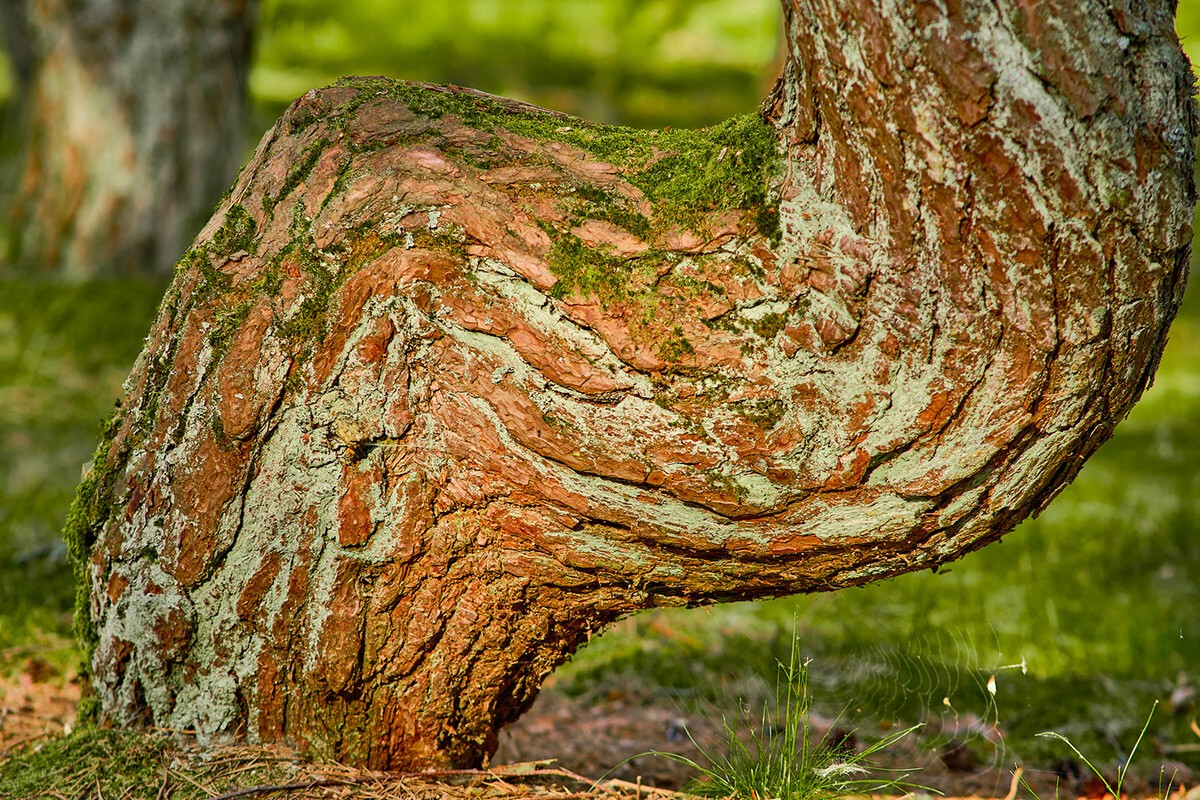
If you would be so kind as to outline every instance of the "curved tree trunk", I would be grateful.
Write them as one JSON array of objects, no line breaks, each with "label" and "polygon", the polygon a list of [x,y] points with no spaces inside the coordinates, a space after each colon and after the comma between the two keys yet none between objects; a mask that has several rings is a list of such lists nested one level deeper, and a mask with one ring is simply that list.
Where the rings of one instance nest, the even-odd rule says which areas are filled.
[{"label": "curved tree trunk", "polygon": [[68,535],[86,581],[81,620],[102,714],[108,719],[290,742],[314,753],[381,768],[478,764],[494,749],[497,729],[529,706],[543,678],[593,632],[630,611],[835,589],[939,564],[999,538],[1068,483],[1149,383],[1184,287],[1193,197],[1191,80],[1165,1],[1142,13],[1090,2],[842,3],[796,0],[785,6],[791,55],[764,113],[701,132],[613,130],[465,90],[356,78],[298,99],[268,135],[182,264],[72,515]]},{"label": "curved tree trunk", "polygon": [[72,278],[140,271],[168,271],[234,175],[241,160],[246,117],[246,89],[254,0],[222,0],[200,3],[183,0],[56,0],[34,3],[23,0],[0,0],[5,19],[21,27],[9,41],[19,82],[24,155],[6,225],[10,227],[7,263],[29,270],[57,273]]}]

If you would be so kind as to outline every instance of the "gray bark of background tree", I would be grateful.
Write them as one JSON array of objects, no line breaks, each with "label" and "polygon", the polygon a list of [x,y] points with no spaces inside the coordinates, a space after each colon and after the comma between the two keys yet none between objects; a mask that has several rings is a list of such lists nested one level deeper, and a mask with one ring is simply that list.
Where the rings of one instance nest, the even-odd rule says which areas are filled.
[{"label": "gray bark of background tree", "polygon": [[1067,484],[1148,386],[1182,296],[1190,253],[1194,116],[1191,73],[1177,43],[1170,3],[784,0],[789,61],[763,112],[700,132],[612,129],[465,90],[356,78],[299,98],[270,132],[183,262],[68,521],[68,542],[81,579],[80,627],[104,719],[291,743],[310,753],[386,768],[477,765],[495,749],[497,729],[529,707],[543,678],[594,632],[635,610],[830,590],[939,564],[1000,538]]},{"label": "gray bark of background tree", "polygon": [[198,3],[187,0],[0,0],[7,49],[17,82],[16,104],[23,132],[23,156],[5,221],[9,238],[6,262],[17,269],[81,278],[104,274],[168,271],[195,234],[242,162],[246,119],[246,88],[255,0],[220,0]]}]

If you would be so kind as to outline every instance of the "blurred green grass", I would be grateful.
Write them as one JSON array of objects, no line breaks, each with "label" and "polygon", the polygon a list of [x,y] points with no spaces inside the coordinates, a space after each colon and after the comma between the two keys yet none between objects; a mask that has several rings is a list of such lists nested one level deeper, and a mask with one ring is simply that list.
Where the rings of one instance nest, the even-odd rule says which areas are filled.
[{"label": "blurred green grass", "polygon": [[0,670],[10,669],[32,650],[62,664],[73,658],[70,630],[73,601],[72,577],[59,533],[81,472],[98,436],[100,420],[110,411],[139,350],[166,284],[164,279],[123,279],[65,285],[51,280],[0,278]]},{"label": "blurred green grass", "polygon": [[380,74],[441,83],[454,83],[512,97],[603,122],[650,127],[707,125],[753,109],[764,93],[775,56],[779,22],[778,0],[474,0],[468,3],[409,3],[399,19],[395,2],[371,0],[345,5],[332,15],[322,0],[265,0],[257,60],[251,75],[252,94],[267,106],[280,107],[308,89],[326,84],[344,74]]},{"label": "blurred green grass", "polygon": [[[681,695],[713,699],[755,691],[747,675],[773,676],[777,658],[786,660],[793,628],[799,634],[828,710],[865,722],[932,720],[944,729],[999,727],[1014,754],[1049,759],[1054,753],[1033,733],[1056,727],[1089,752],[1103,752],[1136,731],[1154,699],[1166,699],[1181,673],[1195,684],[1200,673],[1200,300],[1191,290],[1153,387],[1074,483],[1041,515],[1005,539],[936,574],[922,573],[835,594],[633,617],[597,639],[555,677],[560,687],[577,692],[631,678]],[[467,4],[417,4],[397,20],[393,4],[372,0],[333,13],[315,0],[267,0],[252,83],[260,130],[294,96],[344,73],[369,73],[464,84],[602,120],[637,125],[698,125],[754,108],[768,81],[776,45],[775,0],[644,0],[480,0]],[[14,669],[31,652],[65,665],[74,657],[70,642],[71,577],[58,533],[83,464],[142,342],[165,284],[157,281],[111,281],[67,286],[45,281],[0,280],[0,669]],[[1200,58],[1200,0],[1185,0],[1179,7],[1178,28],[1192,58]],[[1185,741],[1195,705],[1158,717],[1151,731],[1164,743]],[[0,99],[10,86],[0,63]]]}]

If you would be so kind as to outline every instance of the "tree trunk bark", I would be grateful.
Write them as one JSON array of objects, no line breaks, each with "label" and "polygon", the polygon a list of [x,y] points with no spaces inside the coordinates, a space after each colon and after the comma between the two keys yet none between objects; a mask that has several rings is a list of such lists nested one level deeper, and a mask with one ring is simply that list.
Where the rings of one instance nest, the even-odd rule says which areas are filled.
[{"label": "tree trunk bark", "polygon": [[28,10],[26,0],[0,0],[0,32],[17,93],[23,92],[31,81],[33,62],[32,37],[27,15]]},{"label": "tree trunk bark", "polygon": [[68,534],[86,588],[80,621],[104,718],[291,743],[311,753],[378,768],[478,765],[495,749],[497,729],[529,707],[542,679],[594,632],[635,610],[830,590],[943,563],[999,538],[1068,483],[1149,383],[1184,288],[1192,208],[1192,81],[1165,2],[1138,11],[1091,2],[842,3],[798,0],[785,4],[791,55],[764,112],[703,131],[642,132],[603,127],[466,90],[355,78],[300,98],[270,132],[183,262],[72,513]]},{"label": "tree trunk bark", "polygon": [[7,263],[18,268],[80,278],[103,274],[166,271],[195,234],[242,161],[253,0],[223,0],[200,4],[183,0],[56,0],[38,3],[3,0],[4,18],[19,21],[26,34],[14,56],[24,129],[23,160],[7,223],[9,229]]}]

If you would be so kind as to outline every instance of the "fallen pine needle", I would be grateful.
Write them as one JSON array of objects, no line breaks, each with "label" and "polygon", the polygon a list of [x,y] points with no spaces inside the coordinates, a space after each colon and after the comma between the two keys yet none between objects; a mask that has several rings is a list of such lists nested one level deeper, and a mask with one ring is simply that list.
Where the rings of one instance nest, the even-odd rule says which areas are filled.
[{"label": "fallen pine needle", "polygon": [[618,793],[622,790],[629,791],[633,790],[638,798],[645,794],[666,797],[676,797],[683,796],[679,792],[671,790],[638,783],[615,779],[610,779],[596,786],[609,792]]},{"label": "fallen pine needle", "polygon": [[1023,767],[1018,766],[1014,771],[1009,790],[1004,800],[1015,800],[1017,794],[1020,781],[1024,771]]}]

